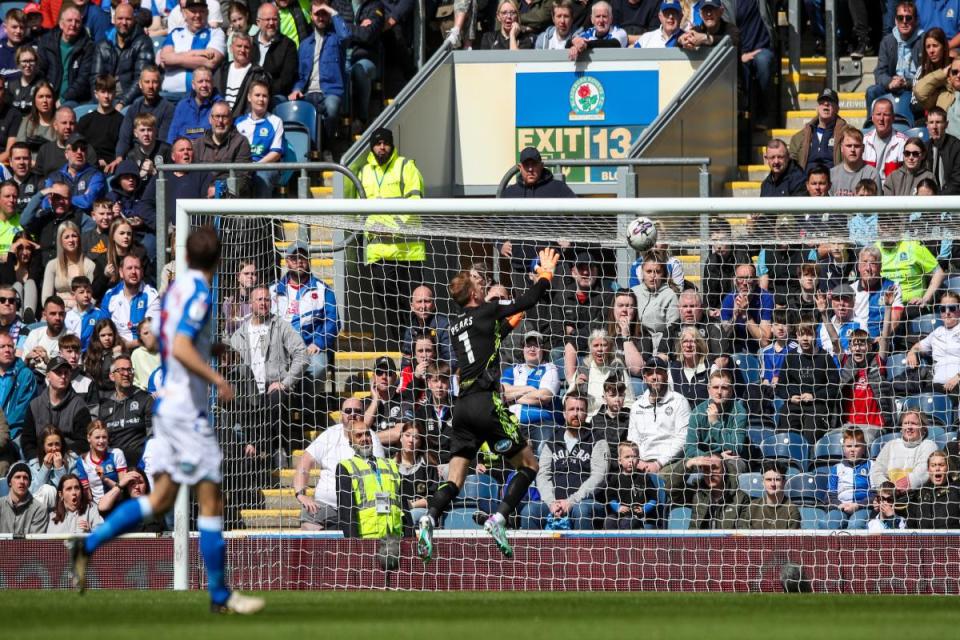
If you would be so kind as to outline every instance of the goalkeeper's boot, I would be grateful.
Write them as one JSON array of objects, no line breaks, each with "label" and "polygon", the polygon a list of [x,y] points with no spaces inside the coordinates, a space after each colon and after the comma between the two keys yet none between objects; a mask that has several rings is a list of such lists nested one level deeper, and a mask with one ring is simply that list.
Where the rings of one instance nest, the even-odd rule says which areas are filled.
[{"label": "goalkeeper's boot", "polygon": [[81,536],[70,539],[66,543],[69,552],[71,568],[70,577],[72,586],[82,594],[84,593],[86,585],[86,578],[87,568],[90,556],[86,551],[84,547],[85,537]]},{"label": "goalkeeper's boot", "polygon": [[513,550],[507,537],[505,522],[499,514],[495,514],[487,518],[483,526],[484,530],[492,536],[498,548],[506,558],[512,558],[513,554]]},{"label": "goalkeeper's boot", "polygon": [[243,615],[251,615],[256,613],[263,609],[265,605],[265,601],[261,598],[251,596],[247,596],[235,591],[230,593],[230,596],[224,604],[211,604],[211,612],[228,614],[233,613]]},{"label": "goalkeeper's boot", "polygon": [[433,553],[433,531],[434,525],[432,520],[429,515],[424,515],[419,520],[417,534],[417,552],[420,559],[426,564],[431,561]]}]

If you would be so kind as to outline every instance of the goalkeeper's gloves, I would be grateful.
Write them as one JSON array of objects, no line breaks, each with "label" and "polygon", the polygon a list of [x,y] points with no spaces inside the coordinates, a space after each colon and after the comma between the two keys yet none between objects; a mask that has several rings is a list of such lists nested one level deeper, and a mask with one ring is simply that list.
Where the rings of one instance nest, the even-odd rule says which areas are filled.
[{"label": "goalkeeper's gloves", "polygon": [[539,251],[539,264],[536,269],[538,279],[552,280],[555,270],[559,260],[559,255],[557,251],[549,247]]}]

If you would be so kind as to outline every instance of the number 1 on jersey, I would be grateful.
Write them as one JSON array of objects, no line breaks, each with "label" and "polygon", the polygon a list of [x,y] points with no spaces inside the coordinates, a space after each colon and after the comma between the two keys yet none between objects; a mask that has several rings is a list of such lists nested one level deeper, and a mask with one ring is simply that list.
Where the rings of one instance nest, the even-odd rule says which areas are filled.
[{"label": "number 1 on jersey", "polygon": [[473,364],[475,361],[475,359],[473,351],[468,332],[464,332],[459,334],[458,338],[463,344],[464,349],[466,352],[468,363]]}]

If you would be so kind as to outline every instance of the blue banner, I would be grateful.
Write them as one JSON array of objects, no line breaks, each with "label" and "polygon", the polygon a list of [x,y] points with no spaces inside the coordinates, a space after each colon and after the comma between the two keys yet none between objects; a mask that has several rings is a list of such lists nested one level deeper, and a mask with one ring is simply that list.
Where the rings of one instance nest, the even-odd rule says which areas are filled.
[{"label": "blue banner", "polygon": [[516,127],[561,127],[595,125],[600,126],[634,125],[644,126],[650,124],[659,114],[659,72],[655,70],[628,70],[626,71],[516,73]]}]

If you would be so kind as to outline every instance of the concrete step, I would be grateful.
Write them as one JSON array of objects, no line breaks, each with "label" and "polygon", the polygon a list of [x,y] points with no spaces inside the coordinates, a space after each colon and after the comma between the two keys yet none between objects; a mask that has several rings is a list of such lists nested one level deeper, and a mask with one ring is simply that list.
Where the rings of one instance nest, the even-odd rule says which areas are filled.
[{"label": "concrete step", "polygon": [[296,510],[298,513],[300,509],[300,504],[297,500],[293,488],[286,488],[284,489],[265,489],[261,490],[264,500],[265,510]]},{"label": "concrete step", "polygon": [[[311,244],[320,247],[328,246],[333,244],[333,229],[327,226],[315,225],[309,225],[307,229],[308,236]],[[296,222],[286,221],[282,223],[282,241],[291,242],[298,239],[300,235],[300,231],[303,225]]]},{"label": "concrete step", "polygon": [[774,138],[778,138],[788,143],[792,137],[800,128],[775,128],[760,132],[753,133],[753,146],[765,146],[768,141]]},{"label": "concrete step", "polygon": [[756,181],[761,182],[766,178],[769,173],[769,168],[764,164],[752,164],[748,165],[739,165],[740,179],[743,181]]},{"label": "concrete step", "polygon": [[[813,118],[817,116],[816,109],[802,109],[800,110],[791,110],[786,112],[786,128],[795,129],[800,129]],[[847,109],[841,111],[841,115],[847,122],[852,123],[856,126],[862,123],[866,118],[866,108],[861,109]]]},{"label": "concrete step", "polygon": [[[782,84],[784,88],[789,90],[791,88],[798,93],[804,93],[819,92],[825,86],[826,78],[824,74],[804,72],[798,73],[782,73]],[[788,90],[788,94],[793,92]]]},{"label": "concrete step", "polygon": [[[295,468],[287,468],[276,471],[280,486],[285,488],[293,486],[293,481],[295,472]],[[312,487],[316,486],[317,479],[319,478],[320,473],[319,469],[314,468],[310,470],[308,481],[308,486]]]},{"label": "concrete step", "polygon": [[[800,71],[812,73],[826,73],[826,56],[805,56],[800,58]],[[790,62],[788,56],[781,58],[781,74],[787,74],[790,70]]]},{"label": "concrete step", "polygon": [[764,155],[766,151],[766,144],[762,145],[756,145],[752,147],[751,151],[750,164],[762,164],[765,162]]},{"label": "concrete step", "polygon": [[[840,100],[840,106],[841,116],[846,117],[846,110],[851,109],[861,109],[865,110],[866,105],[864,92],[840,92],[838,96]],[[810,109],[815,110],[817,106],[817,100],[818,92],[802,93],[798,95],[801,109]]]},{"label": "concrete step", "polygon": [[266,509],[260,510],[246,509],[241,511],[241,515],[247,529],[259,529],[276,528],[299,529],[300,525],[299,519],[300,513],[300,509]]},{"label": "concrete step", "polygon": [[402,355],[400,352],[386,352],[368,351],[366,352],[337,352],[334,354],[336,364],[339,369],[347,369],[355,371],[373,368],[377,359],[385,355],[393,359],[398,366]]},{"label": "concrete step", "polygon": [[331,198],[333,193],[333,186],[315,186],[310,189],[313,198],[324,199]]},{"label": "concrete step", "polygon": [[759,197],[761,181],[733,181],[725,183],[725,195],[729,197]]}]

